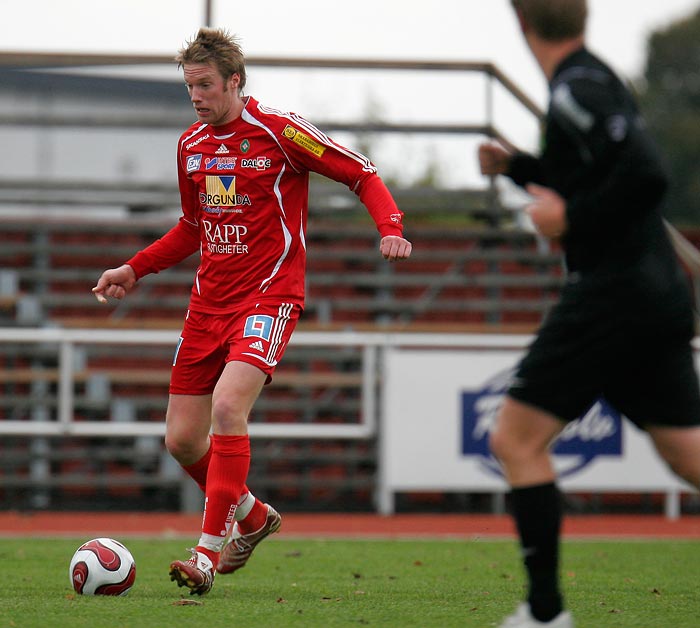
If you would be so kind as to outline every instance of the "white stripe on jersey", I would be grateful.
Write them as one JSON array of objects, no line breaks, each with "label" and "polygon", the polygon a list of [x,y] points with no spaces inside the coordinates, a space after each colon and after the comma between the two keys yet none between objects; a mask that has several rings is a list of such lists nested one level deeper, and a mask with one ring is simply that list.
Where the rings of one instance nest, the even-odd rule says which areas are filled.
[{"label": "white stripe on jersey", "polygon": [[286,213],[284,208],[284,204],[281,192],[279,186],[281,180],[283,176],[286,169],[285,164],[283,163],[280,171],[275,181],[273,188],[276,197],[282,214],[286,218]]},{"label": "white stripe on jersey", "polygon": [[[257,126],[264,130],[275,142],[284,155],[287,162],[294,167],[289,156],[282,146],[274,132],[260,121],[254,117],[244,108],[241,115],[242,119],[252,125]],[[296,168],[295,171],[299,172]]]},{"label": "white stripe on jersey", "polygon": [[196,272],[195,279],[195,284],[197,292],[200,296],[202,294],[201,289],[199,278],[199,273],[200,275],[201,270],[199,267]]},{"label": "white stripe on jersey", "polygon": [[183,138],[180,144],[180,150],[182,150],[183,145],[200,132],[209,125],[206,123],[204,123],[194,130],[188,136]]},{"label": "white stripe on jersey", "polygon": [[265,279],[261,283],[259,289],[264,293],[269,287],[272,280],[278,272],[288,253],[291,245],[292,237],[283,220],[280,216],[280,222],[285,242],[284,249],[282,254],[276,263],[272,273]]},{"label": "white stripe on jersey", "polygon": [[299,234],[301,243],[305,251],[306,251],[305,233],[304,230],[303,221],[300,225]]},{"label": "white stripe on jersey", "polygon": [[259,109],[264,113],[271,115],[275,115],[286,119],[305,130],[319,141],[327,146],[332,147],[362,164],[364,171],[375,173],[377,172],[377,168],[371,164],[370,160],[365,156],[348,148],[338,144],[307,120],[297,114],[282,111],[259,104]]},{"label": "white stripe on jersey", "polygon": [[181,162],[183,150],[186,143],[208,126],[205,122],[195,129],[187,136],[182,139],[180,143],[178,157],[178,162],[184,169],[185,164]]}]

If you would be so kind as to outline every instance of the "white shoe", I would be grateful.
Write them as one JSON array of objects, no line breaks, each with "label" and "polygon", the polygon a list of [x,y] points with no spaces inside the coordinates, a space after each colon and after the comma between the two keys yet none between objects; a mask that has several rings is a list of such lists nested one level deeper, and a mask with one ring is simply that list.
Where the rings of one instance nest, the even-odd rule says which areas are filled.
[{"label": "white shoe", "polygon": [[562,611],[554,618],[547,622],[540,622],[531,615],[529,605],[524,602],[517,607],[516,612],[505,619],[499,628],[536,628],[540,627],[551,628],[574,628],[574,621],[569,611]]}]

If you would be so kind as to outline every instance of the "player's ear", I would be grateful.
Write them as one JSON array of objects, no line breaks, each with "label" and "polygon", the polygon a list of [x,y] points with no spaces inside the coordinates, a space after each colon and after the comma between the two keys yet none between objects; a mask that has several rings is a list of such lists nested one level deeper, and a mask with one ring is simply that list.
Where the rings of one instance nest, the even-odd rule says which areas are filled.
[{"label": "player's ear", "polygon": [[232,90],[237,91],[238,91],[239,86],[240,82],[240,76],[238,73],[234,73],[230,76],[229,80],[229,84]]}]

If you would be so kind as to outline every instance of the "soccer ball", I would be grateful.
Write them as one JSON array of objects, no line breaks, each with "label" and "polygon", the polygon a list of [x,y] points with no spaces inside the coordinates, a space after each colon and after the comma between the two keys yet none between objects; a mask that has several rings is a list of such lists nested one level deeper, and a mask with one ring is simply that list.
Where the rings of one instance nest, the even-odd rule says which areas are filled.
[{"label": "soccer ball", "polygon": [[73,588],[78,594],[93,595],[125,595],[134,584],[136,572],[134,559],[128,549],[121,543],[113,539],[104,537],[90,540],[80,546],[72,557],[69,570],[69,575]]}]

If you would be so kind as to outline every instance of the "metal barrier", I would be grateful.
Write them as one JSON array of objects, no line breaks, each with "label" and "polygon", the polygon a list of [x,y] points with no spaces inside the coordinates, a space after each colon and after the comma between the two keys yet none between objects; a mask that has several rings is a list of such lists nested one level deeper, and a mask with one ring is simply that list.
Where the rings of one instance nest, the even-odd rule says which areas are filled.
[{"label": "metal barrier", "polygon": [[[527,336],[517,335],[488,335],[468,334],[352,332],[295,332],[289,346],[362,347],[361,412],[357,424],[292,424],[284,423],[250,424],[250,437],[340,439],[369,439],[377,436],[378,416],[377,399],[381,392],[381,374],[382,350],[391,347],[413,347],[511,348],[521,346]],[[165,427],[162,422],[115,422],[74,420],[75,362],[76,348],[82,345],[112,345],[175,346],[178,338],[177,332],[151,330],[78,329],[47,328],[0,328],[0,343],[21,343],[55,345],[58,368],[58,408],[56,421],[0,420],[0,435],[79,436],[163,436]]]},{"label": "metal barrier", "polygon": [[[493,364],[479,368],[479,359],[490,353],[489,362],[498,361],[498,373],[525,349],[532,336],[513,334],[457,334],[447,333],[349,332],[296,332],[289,347],[361,348],[361,377],[346,378],[361,391],[361,403],[356,423],[251,423],[250,438],[308,439],[315,440],[337,439],[378,440],[376,508],[385,514],[393,510],[390,494],[394,490],[453,490],[502,494],[507,487],[504,481],[482,473],[477,457],[465,455],[451,436],[446,444],[444,434],[458,434],[457,426],[464,420],[453,406],[465,389],[474,390],[474,382],[494,377]],[[58,365],[58,399],[56,420],[0,420],[0,436],[69,437],[74,436],[126,437],[164,436],[164,421],[133,421],[121,419],[102,421],[74,420],[74,394],[76,382],[75,354],[80,345],[112,345],[175,346],[178,334],[171,331],[40,328],[28,329],[0,328],[0,343],[34,343],[55,348]],[[666,514],[675,517],[680,511],[679,495],[689,489],[661,468],[658,458],[646,442],[634,443],[625,435],[626,446],[615,456],[606,455],[599,465],[610,465],[603,481],[599,475],[563,478],[563,490],[574,492],[660,492],[666,494]],[[430,469],[415,485],[409,477],[419,460]],[[647,477],[630,478],[629,460],[651,471]],[[431,474],[435,478],[423,487],[421,482]],[[694,346],[700,356],[700,342],[696,339]],[[446,372],[436,373],[437,364]]]}]

